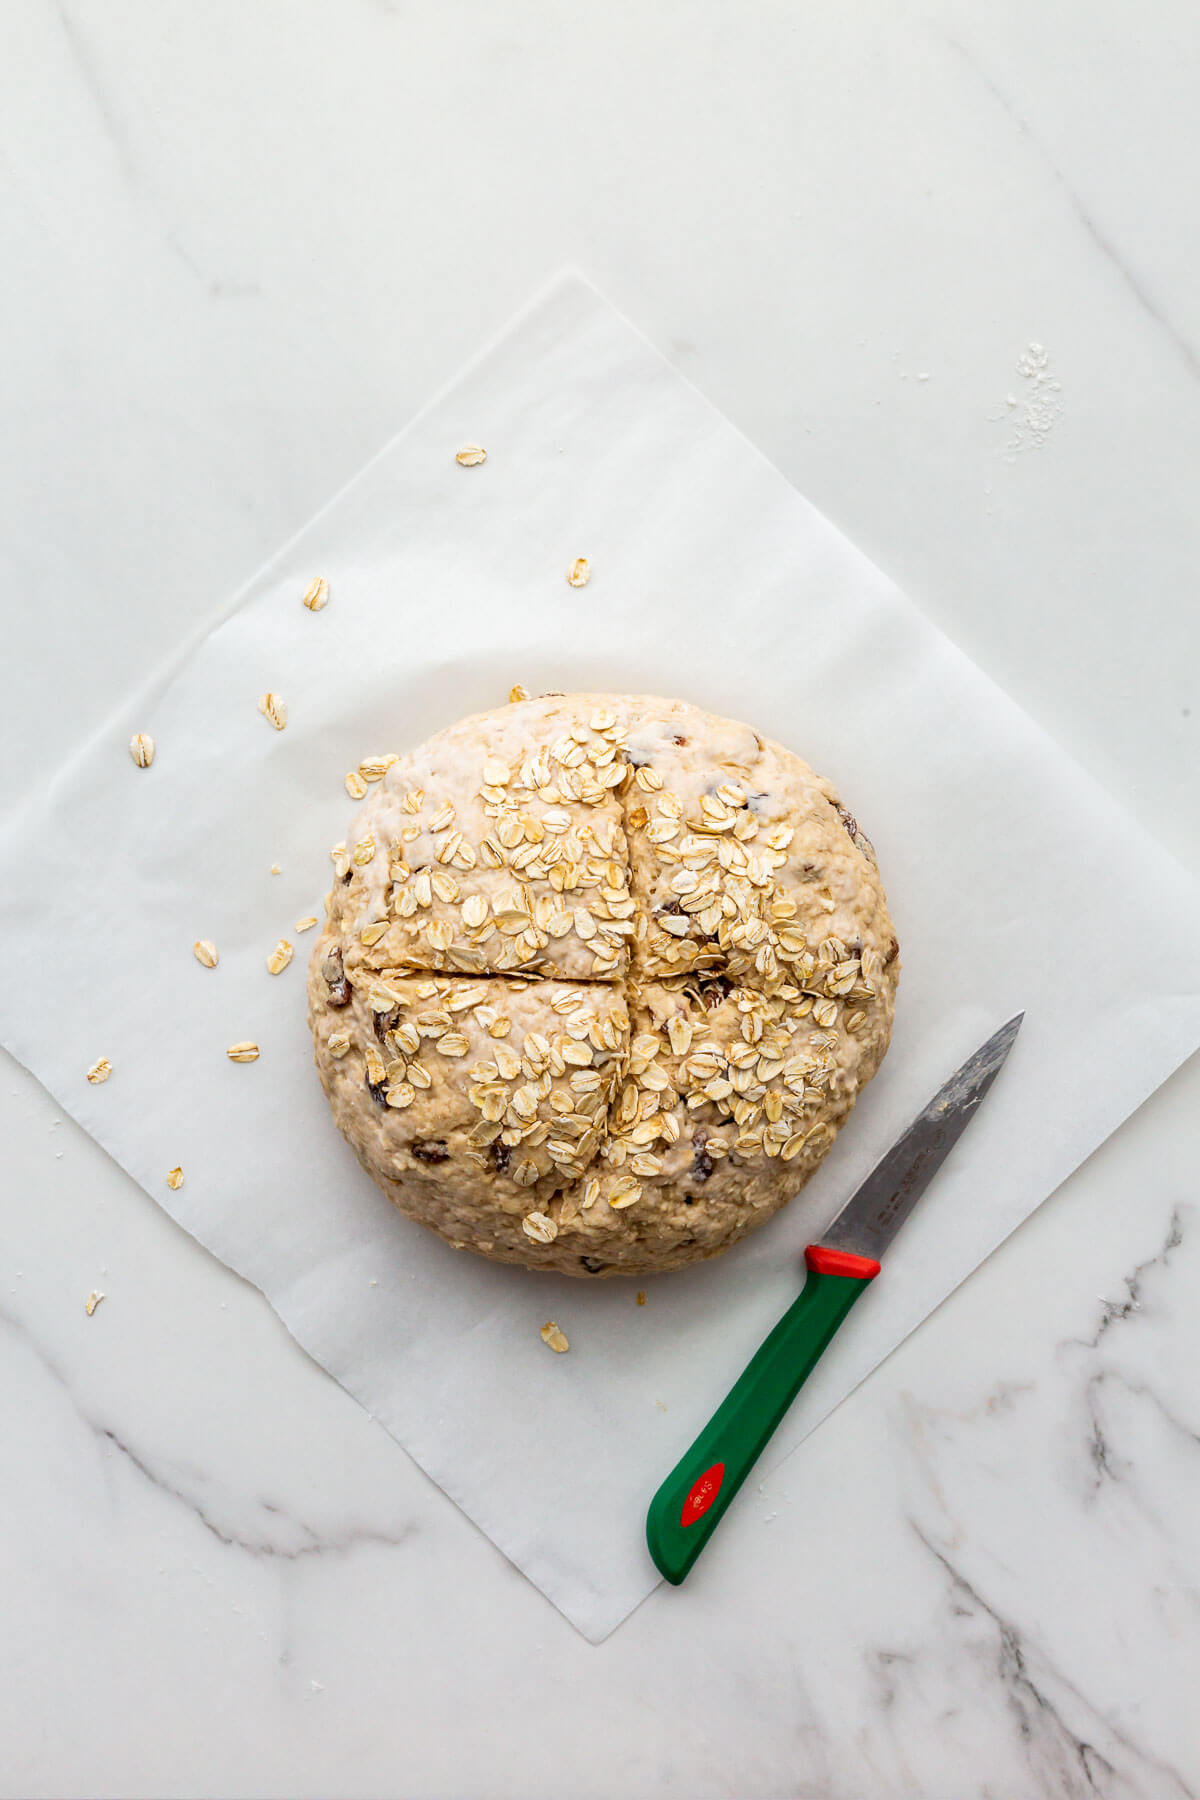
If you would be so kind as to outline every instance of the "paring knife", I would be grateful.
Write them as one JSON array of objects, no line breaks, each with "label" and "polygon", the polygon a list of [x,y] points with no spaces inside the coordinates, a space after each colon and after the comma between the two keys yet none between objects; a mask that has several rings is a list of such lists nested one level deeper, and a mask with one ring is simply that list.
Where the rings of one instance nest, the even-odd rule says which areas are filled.
[{"label": "paring knife", "polygon": [[801,1294],[761,1346],[714,1415],[653,1497],[647,1517],[647,1539],[652,1559],[667,1580],[678,1585],[685,1578],[804,1383],[856,1301],[880,1270],[879,1259],[976,1111],[1009,1054],[1023,1018],[1021,1012],[994,1034],[947,1082],[891,1148],[834,1220],[821,1244],[806,1248],[807,1275]]}]

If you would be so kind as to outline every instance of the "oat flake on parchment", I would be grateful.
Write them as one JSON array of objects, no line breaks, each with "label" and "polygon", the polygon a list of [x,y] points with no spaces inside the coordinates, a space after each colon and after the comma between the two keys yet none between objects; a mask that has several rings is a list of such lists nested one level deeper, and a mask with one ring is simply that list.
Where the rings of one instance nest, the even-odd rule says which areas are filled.
[{"label": "oat flake on parchment", "polygon": [[281,731],[285,729],[287,722],[287,706],[281,695],[268,690],[260,696],[258,702],[258,709],[276,731]]},{"label": "oat flake on parchment", "polygon": [[269,972],[275,976],[288,967],[293,957],[293,947],[287,939],[280,938],[275,948],[271,951],[266,959],[266,965]]}]

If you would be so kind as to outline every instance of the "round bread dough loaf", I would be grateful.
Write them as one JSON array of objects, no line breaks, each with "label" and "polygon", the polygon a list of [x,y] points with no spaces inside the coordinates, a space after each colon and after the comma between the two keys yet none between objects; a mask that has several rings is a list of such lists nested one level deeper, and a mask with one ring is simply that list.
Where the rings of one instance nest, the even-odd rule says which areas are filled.
[{"label": "round bread dough loaf", "polygon": [[389,764],[334,852],[335,880],[307,979],[317,1067],[336,1122],[366,1169],[400,1210],[461,1247],[507,1262],[583,1276],[652,1274],[719,1253],[780,1208],[810,1177],[888,1045],[900,961],[872,848],[831,785],[780,744],[681,701],[640,696],[548,695],[466,718]]}]

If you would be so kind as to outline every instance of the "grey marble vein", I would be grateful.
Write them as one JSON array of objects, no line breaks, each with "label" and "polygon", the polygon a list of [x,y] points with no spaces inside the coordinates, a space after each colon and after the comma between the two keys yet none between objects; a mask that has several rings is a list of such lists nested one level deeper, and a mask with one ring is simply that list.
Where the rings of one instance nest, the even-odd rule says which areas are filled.
[{"label": "grey marble vein", "polygon": [[1152,1269],[1168,1266],[1174,1251],[1182,1245],[1184,1238],[1182,1207],[1176,1206],[1171,1213],[1167,1232],[1161,1248],[1153,1255],[1138,1263],[1130,1275],[1124,1278],[1126,1293],[1124,1299],[1117,1301],[1103,1300],[1101,1316],[1095,1332],[1090,1338],[1069,1340],[1072,1347],[1096,1349],[1111,1328],[1137,1314],[1142,1307],[1145,1278]]},{"label": "grey marble vein", "polygon": [[1179,329],[1087,205],[1045,143],[988,72],[956,37],[943,33],[947,47],[961,59],[1034,149],[1063,191],[1079,224],[1105,260],[1116,272],[1140,308],[1160,329],[1171,343],[1193,376],[1200,378],[1200,355]]},{"label": "grey marble vein", "polygon": [[1135,1381],[1120,1371],[1106,1368],[1091,1376],[1086,1383],[1085,1398],[1090,1428],[1088,1451],[1093,1473],[1093,1493],[1097,1492],[1105,1480],[1120,1481],[1133,1471],[1133,1465],[1118,1454],[1100,1417],[1103,1398],[1109,1389],[1118,1388],[1137,1401],[1148,1402],[1165,1425],[1190,1445],[1200,1449],[1200,1433],[1184,1421],[1171,1409],[1158,1391],[1147,1383]]},{"label": "grey marble vein", "polygon": [[[951,1585],[952,1609],[958,1616],[984,1616],[995,1634],[994,1673],[1003,1688],[1007,1706],[1033,1772],[1042,1783],[1036,1791],[1074,1797],[1096,1794],[1107,1800],[1148,1800],[1151,1792],[1165,1800],[1195,1800],[1195,1794],[1176,1769],[1133,1742],[1108,1716],[1103,1716],[1012,1620],[1003,1615],[914,1521],[909,1518],[910,1527],[931,1557],[940,1565]],[[1136,1785],[1097,1744],[1071,1727],[1049,1690],[1053,1685],[1073,1701],[1095,1722],[1094,1736],[1106,1735],[1136,1764]],[[1146,1786],[1146,1777],[1158,1778],[1153,1790]],[[1046,1779],[1057,1783],[1052,1790],[1044,1785]]]},{"label": "grey marble vein", "polygon": [[125,182],[132,190],[141,184],[141,172],[120,113],[111,103],[104,83],[100,80],[90,47],[81,33],[76,22],[61,0],[55,0],[54,10],[79,77],[101,122]]},{"label": "grey marble vein", "polygon": [[206,1502],[202,1491],[211,1479],[198,1469],[175,1470],[170,1474],[143,1449],[135,1449],[110,1425],[92,1416],[81,1404],[71,1380],[19,1317],[0,1307],[0,1325],[25,1344],[54,1383],[60,1388],[76,1417],[99,1445],[115,1452],[150,1485],[191,1513],[207,1532],[225,1546],[238,1549],[255,1558],[291,1563],[328,1554],[344,1554],[366,1545],[396,1547],[412,1537],[417,1527],[408,1521],[390,1531],[359,1524],[337,1533],[323,1532],[276,1502],[261,1495],[245,1495],[244,1504],[266,1516],[267,1530],[232,1529],[217,1518],[211,1505]]},{"label": "grey marble vein", "polygon": [[199,1498],[168,1478],[110,1428],[98,1426],[81,1413],[81,1417],[99,1439],[110,1444],[144,1479],[165,1495],[186,1507],[209,1533],[224,1545],[238,1548],[255,1557],[292,1562],[329,1553],[344,1553],[366,1544],[398,1546],[412,1535],[414,1528],[407,1524],[392,1533],[365,1527],[356,1527],[342,1533],[323,1535],[278,1504],[259,1496],[250,1496],[251,1503],[269,1515],[299,1531],[305,1540],[296,1546],[287,1546],[240,1532],[224,1530],[209,1513]]},{"label": "grey marble vein", "polygon": [[[55,0],[54,10],[76,70],[103,128],[122,178],[131,195],[147,194],[148,184],[125,123],[100,76],[92,50],[63,1]],[[254,297],[259,291],[257,284],[224,283],[210,280],[195,261],[175,231],[160,218],[163,241],[192,277],[214,297]],[[159,210],[157,200],[151,195],[151,203]]]},{"label": "grey marble vein", "polygon": [[1096,1495],[1106,1480],[1119,1481],[1129,1472],[1129,1465],[1116,1455],[1100,1418],[1099,1391],[1105,1377],[1102,1373],[1089,1379],[1085,1388],[1085,1402],[1089,1424],[1087,1451],[1091,1467],[1091,1482],[1092,1498]]},{"label": "grey marble vein", "polygon": [[867,1656],[868,1672],[871,1678],[879,1707],[886,1712],[895,1706],[898,1694],[902,1691],[903,1683],[900,1677],[913,1666],[916,1657],[910,1652],[886,1649],[869,1650]]}]

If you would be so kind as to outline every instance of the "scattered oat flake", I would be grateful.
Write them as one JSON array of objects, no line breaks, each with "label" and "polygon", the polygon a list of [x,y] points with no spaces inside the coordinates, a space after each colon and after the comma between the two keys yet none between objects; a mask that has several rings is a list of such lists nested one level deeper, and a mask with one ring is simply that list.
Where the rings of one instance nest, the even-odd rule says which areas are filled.
[{"label": "scattered oat flake", "polygon": [[155,754],[155,744],[153,738],[147,733],[137,733],[131,738],[129,747],[131,756],[136,765],[141,768],[149,767],[153,762]]},{"label": "scattered oat flake", "polygon": [[567,580],[572,587],[580,588],[586,585],[590,579],[590,566],[587,558],[580,557],[573,562],[567,573]]},{"label": "scattered oat flake", "polygon": [[204,939],[195,941],[193,951],[195,957],[204,967],[211,968],[217,966],[219,955],[215,945],[211,940]]},{"label": "scattered oat flake", "polygon": [[94,1314],[99,1304],[104,1300],[105,1296],[103,1292],[98,1290],[92,1290],[85,1301],[85,1312],[89,1317]]},{"label": "scattered oat flake", "polygon": [[183,1186],[184,1176],[181,1166],[176,1166],[169,1171],[166,1178],[168,1187],[173,1190],[177,1190]]},{"label": "scattered oat flake", "polygon": [[299,934],[308,931],[317,925],[319,919],[314,915],[308,915],[296,921],[293,929]]},{"label": "scattered oat flake", "polygon": [[291,963],[293,956],[293,947],[288,940],[281,937],[276,946],[268,956],[266,960],[266,966],[271,974],[276,975],[282,972]]},{"label": "scattered oat flake", "polygon": [[643,1307],[646,1303],[646,1294],[645,1290],[638,1290],[636,1296],[636,1304]]},{"label": "scattered oat flake", "polygon": [[528,700],[529,695],[526,689],[520,684],[514,684],[511,688],[509,694],[509,703],[516,703]]},{"label": "scattered oat flake", "polygon": [[368,790],[367,783],[356,768],[350,771],[345,778],[345,787],[348,794],[353,800],[360,800],[365,797]]},{"label": "scattered oat flake", "polygon": [[106,1081],[112,1073],[112,1065],[107,1057],[101,1057],[87,1070],[87,1080],[94,1085],[98,1085]]},{"label": "scattered oat flake", "polygon": [[318,577],[311,584],[302,597],[304,606],[314,612],[323,609],[329,601],[329,583],[326,578]]},{"label": "scattered oat flake", "polygon": [[486,461],[487,451],[478,445],[467,445],[456,453],[456,461],[460,466],[471,467],[480,465]]},{"label": "scattered oat flake", "polygon": [[241,1063],[248,1063],[258,1059],[260,1053],[258,1045],[254,1041],[246,1040],[235,1043],[227,1048],[227,1055],[230,1060]]},{"label": "scattered oat flake", "polygon": [[281,695],[268,691],[259,696],[258,709],[276,731],[282,731],[287,723],[287,706]]},{"label": "scattered oat flake", "polygon": [[367,782],[371,782],[382,779],[390,767],[399,759],[395,753],[386,755],[369,757],[363,759],[358,766],[358,772]]},{"label": "scattered oat flake", "polygon": [[563,1353],[569,1350],[569,1341],[557,1323],[553,1321],[547,1321],[539,1331],[543,1342],[553,1351],[557,1353]]},{"label": "scattered oat flake", "polygon": [[273,863],[270,867],[270,874],[274,876],[281,874],[281,866],[277,863]]}]

